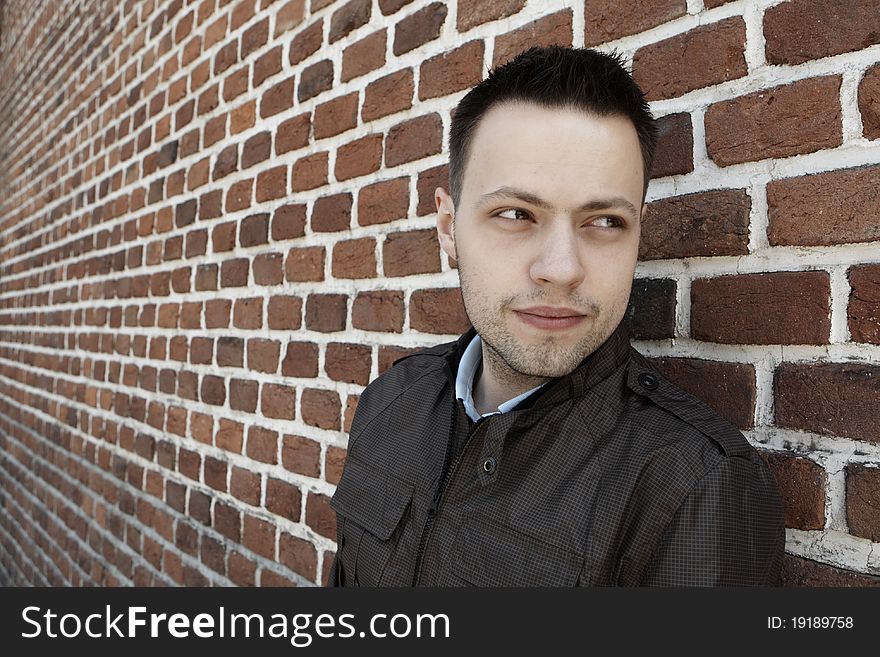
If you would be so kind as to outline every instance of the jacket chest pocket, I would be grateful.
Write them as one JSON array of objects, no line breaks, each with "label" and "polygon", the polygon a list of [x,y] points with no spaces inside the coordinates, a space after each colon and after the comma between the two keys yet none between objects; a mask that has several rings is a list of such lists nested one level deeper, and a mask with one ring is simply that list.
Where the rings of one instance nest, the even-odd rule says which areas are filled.
[{"label": "jacket chest pocket", "polygon": [[527,586],[566,587],[575,585],[584,559],[575,553],[537,539],[485,518],[471,515],[465,518],[460,526],[451,568],[452,576],[461,584],[479,586]]},{"label": "jacket chest pocket", "polygon": [[340,584],[348,586],[378,586],[391,556],[399,542],[403,518],[409,508],[413,493],[413,487],[349,457],[331,503],[340,517],[339,557]]}]

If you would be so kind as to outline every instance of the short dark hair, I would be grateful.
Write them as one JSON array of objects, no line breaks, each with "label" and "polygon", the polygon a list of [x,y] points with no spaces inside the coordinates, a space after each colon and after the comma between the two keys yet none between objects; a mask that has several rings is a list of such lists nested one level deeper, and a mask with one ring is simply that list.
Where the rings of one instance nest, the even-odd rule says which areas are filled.
[{"label": "short dark hair", "polygon": [[594,50],[552,46],[530,48],[503,65],[489,72],[489,76],[468,92],[457,105],[452,116],[449,144],[450,161],[449,166],[450,192],[455,203],[459,202],[470,144],[481,119],[492,106],[505,102],[529,102],[550,108],[574,108],[599,116],[619,115],[630,119],[636,130],[640,144],[644,168],[644,189],[647,189],[657,136],[656,122],[649,109],[643,93],[623,65],[621,56],[617,52],[605,53]]}]

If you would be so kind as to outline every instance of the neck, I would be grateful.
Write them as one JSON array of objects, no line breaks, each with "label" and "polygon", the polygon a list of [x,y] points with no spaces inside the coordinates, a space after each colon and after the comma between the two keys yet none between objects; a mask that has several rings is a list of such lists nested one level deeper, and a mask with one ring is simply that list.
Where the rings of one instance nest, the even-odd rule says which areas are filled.
[{"label": "neck", "polygon": [[527,375],[514,370],[483,340],[482,345],[482,364],[474,379],[473,399],[476,410],[482,414],[498,410],[499,405],[549,380],[549,378]]}]

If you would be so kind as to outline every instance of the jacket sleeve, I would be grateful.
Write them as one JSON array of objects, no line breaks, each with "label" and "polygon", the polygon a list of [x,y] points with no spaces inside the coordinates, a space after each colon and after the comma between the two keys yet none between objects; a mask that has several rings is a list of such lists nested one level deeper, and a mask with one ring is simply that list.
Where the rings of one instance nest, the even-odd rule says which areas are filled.
[{"label": "jacket sleeve", "polygon": [[779,586],[785,537],[781,501],[772,475],[756,452],[750,458],[725,457],[697,483],[674,514],[650,560],[641,584],[645,586]]}]

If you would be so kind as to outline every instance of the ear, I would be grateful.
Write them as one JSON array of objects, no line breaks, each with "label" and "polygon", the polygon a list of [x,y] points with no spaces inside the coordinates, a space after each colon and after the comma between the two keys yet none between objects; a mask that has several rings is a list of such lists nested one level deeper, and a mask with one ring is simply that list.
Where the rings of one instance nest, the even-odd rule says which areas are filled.
[{"label": "ear", "polygon": [[455,212],[453,200],[443,187],[437,187],[435,191],[435,201],[437,209],[437,229],[439,242],[442,249],[450,259],[457,260],[454,233],[454,216]]}]

